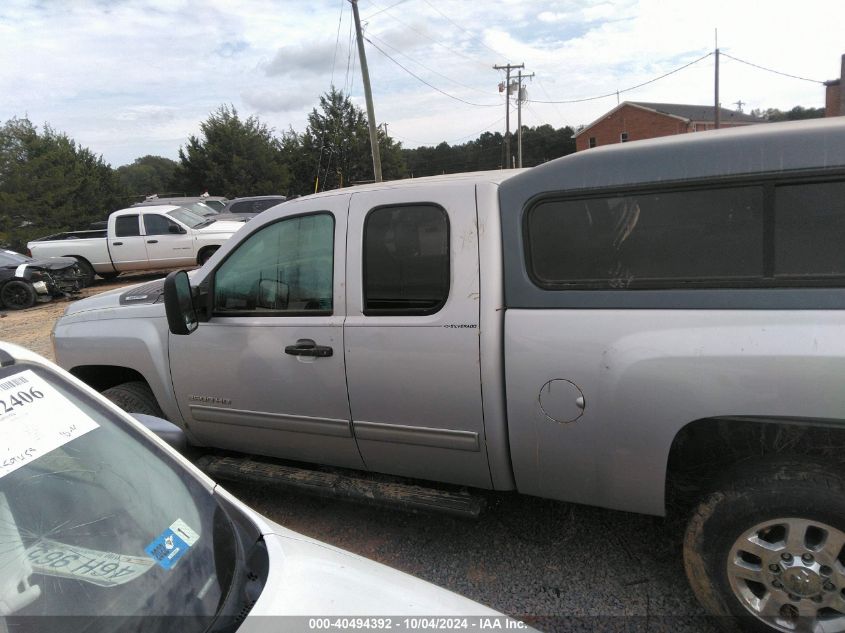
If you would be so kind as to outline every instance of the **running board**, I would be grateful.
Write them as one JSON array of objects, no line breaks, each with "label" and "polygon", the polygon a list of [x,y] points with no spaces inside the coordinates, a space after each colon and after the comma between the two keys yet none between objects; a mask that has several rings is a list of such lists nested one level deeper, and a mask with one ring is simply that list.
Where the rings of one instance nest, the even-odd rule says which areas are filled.
[{"label": "running board", "polygon": [[330,469],[317,470],[243,457],[204,455],[194,463],[213,479],[275,485],[317,495],[343,498],[381,506],[397,506],[413,512],[436,512],[477,520],[484,506],[484,500],[462,489],[448,490],[405,483],[388,476],[376,475],[356,476],[355,471],[345,471]]}]

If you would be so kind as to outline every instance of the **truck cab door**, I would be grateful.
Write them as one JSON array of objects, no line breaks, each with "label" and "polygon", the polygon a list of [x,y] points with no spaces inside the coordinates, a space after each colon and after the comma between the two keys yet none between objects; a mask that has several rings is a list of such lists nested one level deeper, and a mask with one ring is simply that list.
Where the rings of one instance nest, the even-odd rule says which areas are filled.
[{"label": "truck cab door", "polygon": [[164,268],[196,265],[195,241],[193,237],[187,233],[187,229],[162,213],[143,213],[143,221],[147,254],[149,260]]},{"label": "truck cab door", "polygon": [[115,216],[113,219],[114,223],[108,232],[108,250],[116,270],[125,271],[145,269],[149,261],[146,248],[146,238],[141,234],[140,225],[140,213]]},{"label": "truck cab door", "polygon": [[169,337],[170,364],[175,396],[188,430],[196,441],[210,446],[295,460],[357,468],[364,467],[353,436],[347,395],[343,345],[345,243],[349,194],[287,204],[284,217],[276,214],[251,221],[249,231],[200,282],[208,287],[211,315],[191,335]]},{"label": "truck cab door", "polygon": [[349,396],[355,436],[368,470],[487,488],[492,487],[485,440],[480,377],[478,225],[474,183],[442,183],[436,187],[405,187],[354,194],[350,206],[347,266],[347,318],[344,330]]}]

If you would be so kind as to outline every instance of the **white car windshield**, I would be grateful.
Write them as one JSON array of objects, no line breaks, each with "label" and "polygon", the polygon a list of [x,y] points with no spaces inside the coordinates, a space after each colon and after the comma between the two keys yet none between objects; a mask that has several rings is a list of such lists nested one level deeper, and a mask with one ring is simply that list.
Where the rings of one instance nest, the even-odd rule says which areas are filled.
[{"label": "white car windshield", "polygon": [[194,477],[147,437],[95,399],[41,366],[20,363],[0,369],[0,632],[109,631],[141,630],[204,631],[213,623],[237,572],[239,550],[235,545],[237,530],[214,496]]},{"label": "white car windshield", "polygon": [[203,217],[184,207],[180,207],[167,212],[167,214],[175,219],[191,228],[194,228],[200,225],[208,223],[208,218]]}]

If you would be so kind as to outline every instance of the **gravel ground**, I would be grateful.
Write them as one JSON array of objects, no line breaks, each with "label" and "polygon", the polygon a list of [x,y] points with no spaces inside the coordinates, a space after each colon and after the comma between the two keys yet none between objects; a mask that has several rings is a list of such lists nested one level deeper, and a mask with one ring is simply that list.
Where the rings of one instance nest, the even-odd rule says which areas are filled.
[{"label": "gravel ground", "polygon": [[[417,514],[248,485],[227,483],[226,487],[257,510],[292,529],[394,567],[525,620],[543,631],[671,631],[716,632],[713,621],[705,619],[686,583],[681,560],[681,522],[533,498],[510,493],[483,493],[488,507],[476,522],[443,516]],[[50,334],[54,321],[66,308],[66,302],[54,302],[0,317],[0,339],[13,342],[52,358]],[[158,274],[137,274],[109,283],[100,282],[84,291],[84,295],[155,278]]]}]

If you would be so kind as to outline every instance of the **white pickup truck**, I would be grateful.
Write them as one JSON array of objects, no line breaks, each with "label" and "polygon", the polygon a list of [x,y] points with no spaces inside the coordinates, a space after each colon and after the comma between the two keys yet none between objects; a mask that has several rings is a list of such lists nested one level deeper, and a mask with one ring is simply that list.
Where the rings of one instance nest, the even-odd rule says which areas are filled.
[{"label": "white pickup truck", "polygon": [[689,514],[683,556],[692,589],[709,611],[769,631],[845,631],[845,229],[845,118],[752,126],[595,148],[527,170],[467,174],[366,185],[296,199],[254,218],[197,271],[171,273],[167,280],[85,299],[70,305],[54,329],[57,363],[130,409],[159,413],[182,427],[195,445],[487,489],[512,490],[542,497],[657,515],[673,510]]},{"label": "white pickup truck", "polygon": [[171,205],[161,205],[128,208],[116,211],[109,215],[107,230],[103,231],[81,231],[56,234],[37,239],[27,244],[31,255],[39,258],[59,256],[75,258],[79,263],[86,285],[92,281],[95,273],[106,279],[115,278],[120,272],[201,265],[235,232],[244,225],[239,221],[218,221],[200,216],[184,208]]}]

